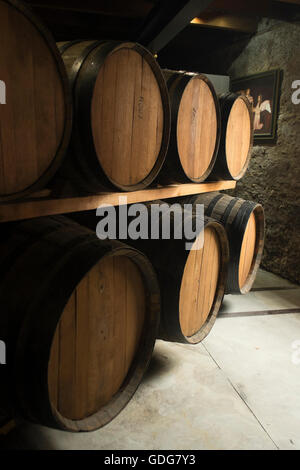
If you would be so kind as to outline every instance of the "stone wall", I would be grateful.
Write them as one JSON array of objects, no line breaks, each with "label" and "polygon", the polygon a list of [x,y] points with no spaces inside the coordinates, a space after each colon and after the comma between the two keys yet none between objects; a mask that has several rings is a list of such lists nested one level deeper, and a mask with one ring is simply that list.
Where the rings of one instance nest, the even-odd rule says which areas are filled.
[{"label": "stone wall", "polygon": [[240,43],[215,52],[214,59],[218,61],[218,73],[227,73],[233,78],[261,72],[276,68],[282,69],[283,73],[276,144],[254,146],[249,169],[245,176],[237,185],[235,195],[248,199],[258,201],[264,206],[266,215],[266,240],[263,261],[263,265],[266,269],[300,284],[300,105],[294,105],[291,100],[292,90],[291,85],[294,80],[300,80],[300,24],[264,19],[260,22],[257,34],[245,42],[242,48]]}]

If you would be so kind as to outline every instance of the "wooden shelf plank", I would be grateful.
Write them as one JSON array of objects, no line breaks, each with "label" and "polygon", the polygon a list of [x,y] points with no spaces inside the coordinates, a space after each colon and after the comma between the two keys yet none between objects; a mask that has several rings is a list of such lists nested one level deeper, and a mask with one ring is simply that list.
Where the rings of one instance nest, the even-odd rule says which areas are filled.
[{"label": "wooden shelf plank", "polygon": [[199,184],[188,184],[174,185],[156,188],[150,188],[138,191],[126,193],[122,192],[106,193],[91,196],[79,197],[58,198],[54,199],[49,198],[29,199],[19,202],[15,202],[0,204],[0,222],[4,222],[20,220],[50,215],[60,214],[90,210],[95,209],[101,205],[105,204],[118,206],[120,197],[127,197],[127,203],[129,204],[154,200],[172,198],[182,196],[229,189],[233,189],[236,185],[236,181],[220,181],[218,182],[207,182]]}]

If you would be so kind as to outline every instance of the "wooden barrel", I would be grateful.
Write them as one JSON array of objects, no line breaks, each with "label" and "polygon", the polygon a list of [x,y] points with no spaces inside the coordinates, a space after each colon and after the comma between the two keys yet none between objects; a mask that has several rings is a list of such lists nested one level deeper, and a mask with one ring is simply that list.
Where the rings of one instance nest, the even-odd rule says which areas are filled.
[{"label": "wooden barrel", "polygon": [[28,420],[52,427],[72,431],[89,431],[99,428],[112,420],[130,400],[141,380],[151,356],[158,328],[160,303],[158,283],[150,262],[140,252],[117,241],[100,241],[92,231],[62,217],[37,219],[17,224],[2,237],[0,256],[0,303],[6,307],[1,312],[1,334],[7,345],[7,367],[9,371],[10,392],[17,414]]},{"label": "wooden barrel", "polygon": [[230,261],[228,267],[228,271],[226,293],[237,294],[244,294],[250,291],[256,276],[261,260],[264,242],[264,212],[262,206],[257,203],[215,192],[194,196],[188,200],[194,204],[204,204],[205,214],[221,222],[225,227],[228,235],[230,251]]},{"label": "wooden barrel", "polygon": [[[196,239],[193,243],[193,248],[198,244],[199,249],[187,250],[185,238],[177,239],[176,235],[181,218],[182,210],[179,204],[173,206],[174,212],[167,209],[171,206],[165,203],[157,221],[152,217],[149,221],[149,232],[159,227],[160,233],[163,225],[170,218],[170,239],[159,239],[127,241],[146,253],[157,272],[160,285],[162,302],[161,319],[159,337],[165,340],[183,343],[196,344],[203,340],[211,330],[220,308],[224,293],[226,282],[227,265],[229,253],[226,231],[220,223],[209,218],[201,219],[202,223]],[[194,229],[196,217],[191,210],[185,213],[185,219]],[[153,203],[147,203],[148,215],[150,217]],[[155,204],[162,204],[162,201],[155,201]]]},{"label": "wooden barrel", "polygon": [[247,170],[250,158],[253,140],[253,115],[249,101],[245,96],[232,93],[228,93],[220,96],[221,120],[221,136],[220,145],[215,165],[209,177],[210,180],[221,180],[223,179],[238,180],[242,178]]},{"label": "wooden barrel", "polygon": [[6,201],[20,198],[43,187],[50,179],[60,166],[69,141],[71,128],[71,98],[68,81],[63,63],[54,41],[49,33],[30,10],[16,0],[0,0],[0,79],[5,85],[5,104],[0,104],[0,138],[1,142],[0,153],[0,201]]},{"label": "wooden barrel", "polygon": [[170,113],[168,91],[160,68],[151,53],[138,44],[107,41],[75,41],[57,44],[62,54],[73,90],[75,107],[74,126],[72,151],[64,170],[65,174],[83,191],[89,193],[98,192],[104,189],[118,188],[125,191],[132,191],[147,187],[157,175],[163,163],[168,145],[170,130]]},{"label": "wooden barrel", "polygon": [[203,74],[182,73],[168,70],[164,70],[171,102],[171,132],[169,149],[158,180],[164,184],[171,183],[202,182],[208,177],[215,163],[220,140],[220,112],[218,99],[211,81]]}]

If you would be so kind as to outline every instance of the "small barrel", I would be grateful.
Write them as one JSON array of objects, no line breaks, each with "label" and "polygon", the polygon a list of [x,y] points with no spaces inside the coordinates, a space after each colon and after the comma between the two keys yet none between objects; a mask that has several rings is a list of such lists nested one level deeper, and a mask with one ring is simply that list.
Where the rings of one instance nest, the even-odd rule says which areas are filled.
[{"label": "small barrel", "polygon": [[63,217],[50,217],[19,223],[2,235],[0,279],[0,303],[6,307],[1,314],[1,334],[7,345],[7,369],[9,373],[10,392],[17,415],[34,422],[60,429],[72,431],[92,431],[111,421],[130,400],[139,384],[150,360],[158,328],[160,303],[158,284],[152,266],[145,256],[136,250],[116,241],[100,241],[93,232]]},{"label": "small barrel", "polygon": [[165,157],[169,141],[170,127],[170,108],[167,88],[160,68],[152,54],[137,43],[123,43],[112,41],[75,41],[66,43],[58,43],[73,90],[75,109],[72,144],[72,149],[63,172],[81,190],[88,193],[98,192],[104,189],[118,189],[129,191],[145,188],[152,182],[159,172]]},{"label": "small barrel", "polygon": [[244,175],[247,170],[249,164],[253,140],[253,113],[249,101],[245,96],[232,93],[226,93],[219,97],[221,112],[221,138],[220,145],[215,165],[209,177],[210,180],[240,180]]},{"label": "small barrel", "polygon": [[64,66],[55,43],[50,34],[30,10],[16,0],[0,0],[0,76],[4,98],[0,105],[0,201],[7,201],[24,197],[44,187],[61,165],[70,138],[72,110],[71,96],[67,77]]},{"label": "small barrel", "polygon": [[[160,238],[147,240],[128,240],[128,243],[132,244],[145,252],[156,269],[160,285],[162,302],[161,320],[159,337],[165,340],[183,343],[196,344],[205,338],[213,326],[224,296],[229,250],[226,232],[223,226],[218,222],[208,218],[197,217],[201,224],[196,239],[192,244],[194,249],[197,243],[199,249],[188,250],[186,238],[176,238],[182,218],[182,208],[179,204],[171,205],[156,200],[154,204],[147,203],[150,232],[159,228]],[[186,224],[196,230],[196,216],[191,210],[184,214]],[[163,239],[161,235],[163,226],[168,223],[170,217],[170,235],[169,239]],[[150,216],[154,205],[161,208],[156,216]]]},{"label": "small barrel", "polygon": [[264,242],[264,227],[265,227],[263,207],[257,203],[219,193],[209,193],[191,197],[188,201],[194,204],[204,204],[205,212],[206,215],[215,219],[222,223],[226,229],[228,235],[230,251],[230,259],[228,270],[226,293],[235,294],[244,294],[250,291],[255,279],[262,257]]},{"label": "small barrel", "polygon": [[205,75],[163,70],[169,91],[171,106],[171,132],[169,150],[158,180],[164,184],[173,183],[202,182],[208,177],[215,163],[220,140],[220,112],[218,99],[211,81]]}]

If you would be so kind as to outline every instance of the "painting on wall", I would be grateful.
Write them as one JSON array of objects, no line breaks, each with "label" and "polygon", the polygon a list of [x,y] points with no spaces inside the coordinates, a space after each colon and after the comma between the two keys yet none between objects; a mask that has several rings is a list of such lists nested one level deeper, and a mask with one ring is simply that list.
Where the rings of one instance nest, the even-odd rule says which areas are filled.
[{"label": "painting on wall", "polygon": [[231,91],[245,95],[248,99],[252,108],[253,114],[254,138],[254,143],[258,144],[262,141],[267,142],[274,142],[276,135],[276,130],[279,106],[280,78],[282,72],[278,69],[270,71],[236,79],[231,81]]}]

